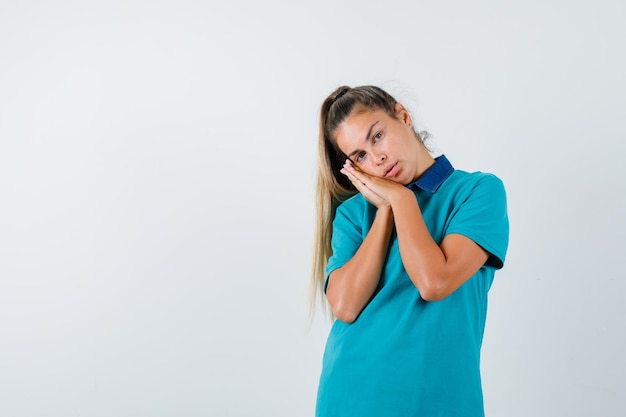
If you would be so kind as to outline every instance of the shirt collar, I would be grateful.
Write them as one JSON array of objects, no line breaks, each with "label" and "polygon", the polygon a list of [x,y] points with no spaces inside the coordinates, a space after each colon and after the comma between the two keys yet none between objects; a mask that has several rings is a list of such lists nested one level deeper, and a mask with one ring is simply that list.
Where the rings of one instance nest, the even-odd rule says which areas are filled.
[{"label": "shirt collar", "polygon": [[407,187],[414,191],[418,191],[418,189],[435,193],[440,186],[453,172],[454,168],[445,156],[445,154],[435,158],[435,163],[430,167],[415,181],[407,185]]}]

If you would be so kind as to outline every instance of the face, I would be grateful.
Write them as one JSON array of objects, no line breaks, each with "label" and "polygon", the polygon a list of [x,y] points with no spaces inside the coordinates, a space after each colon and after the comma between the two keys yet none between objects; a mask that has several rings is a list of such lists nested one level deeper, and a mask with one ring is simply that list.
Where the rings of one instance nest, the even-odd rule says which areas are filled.
[{"label": "face", "polygon": [[335,136],[338,146],[358,168],[367,173],[374,176],[388,179],[405,185],[415,180],[421,173],[419,161],[424,159],[423,154],[427,152],[413,131],[411,119],[407,111],[398,103],[396,109],[396,118],[390,116],[382,110],[357,109],[336,129]]}]

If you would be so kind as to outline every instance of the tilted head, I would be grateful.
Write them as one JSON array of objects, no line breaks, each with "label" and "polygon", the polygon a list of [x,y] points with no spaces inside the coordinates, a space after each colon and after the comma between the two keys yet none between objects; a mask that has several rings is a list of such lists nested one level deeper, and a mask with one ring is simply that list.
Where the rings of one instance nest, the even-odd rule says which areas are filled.
[{"label": "tilted head", "polygon": [[[342,86],[335,90],[322,104],[320,116],[320,131],[319,146],[321,175],[326,177],[328,187],[338,199],[356,191],[348,179],[340,171],[349,155],[353,162],[357,162],[351,154],[355,147],[349,144],[349,149],[345,149],[349,141],[341,137],[345,127],[344,122],[355,119],[354,115],[369,112],[379,112],[388,118],[400,123],[407,125],[412,139],[416,137],[420,144],[422,139],[413,129],[410,117],[406,109],[384,90],[375,86],[362,86],[353,88]],[[371,154],[368,162],[370,169],[374,157],[383,160],[385,156]],[[369,171],[374,175],[384,176],[385,171]],[[380,170],[387,168],[385,160],[377,161],[381,166]],[[405,171],[405,175],[411,175]]]}]

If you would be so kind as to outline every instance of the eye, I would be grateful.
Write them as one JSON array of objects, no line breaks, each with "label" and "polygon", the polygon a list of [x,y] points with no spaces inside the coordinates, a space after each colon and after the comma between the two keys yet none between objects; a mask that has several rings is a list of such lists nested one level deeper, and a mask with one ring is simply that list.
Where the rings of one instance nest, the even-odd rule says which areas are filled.
[{"label": "eye", "polygon": [[373,141],[375,142],[379,141],[382,137],[382,131],[380,131],[373,136]]},{"label": "eye", "polygon": [[365,152],[362,151],[362,152],[357,153],[355,158],[356,162],[360,162],[364,159],[365,155]]}]

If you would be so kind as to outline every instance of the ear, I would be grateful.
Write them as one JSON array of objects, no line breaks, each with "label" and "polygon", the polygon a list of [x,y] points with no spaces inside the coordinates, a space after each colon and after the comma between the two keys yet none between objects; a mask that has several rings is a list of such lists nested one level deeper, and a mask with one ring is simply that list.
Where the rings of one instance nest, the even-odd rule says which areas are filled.
[{"label": "ear", "polygon": [[411,127],[412,127],[412,121],[411,117],[409,113],[403,105],[399,103],[396,103],[394,107],[394,111],[397,118],[399,120]]}]

